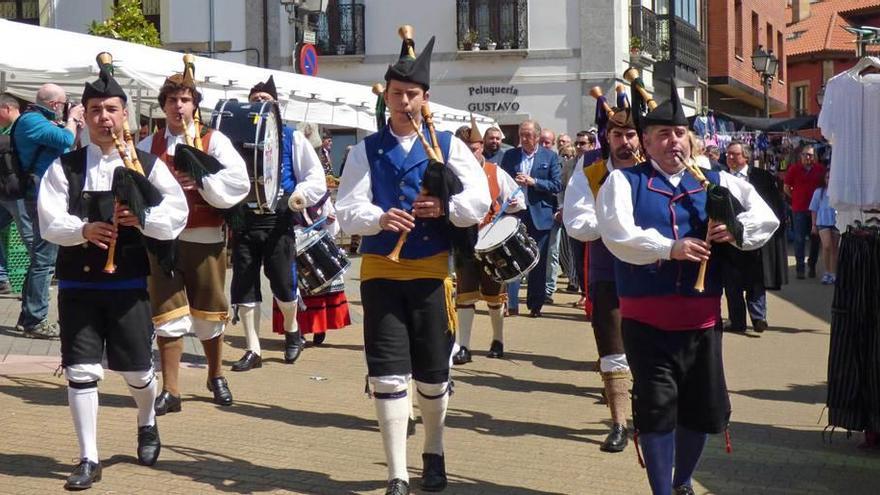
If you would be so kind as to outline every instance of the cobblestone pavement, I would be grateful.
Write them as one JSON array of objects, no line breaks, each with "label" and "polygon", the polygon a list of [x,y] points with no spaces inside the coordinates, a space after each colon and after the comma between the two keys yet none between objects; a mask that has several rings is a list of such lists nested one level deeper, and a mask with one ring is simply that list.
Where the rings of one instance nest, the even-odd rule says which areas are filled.
[{"label": "cobblestone pavement", "polygon": [[[227,373],[236,403],[226,409],[214,405],[206,388],[201,346],[190,337],[186,350],[187,367],[181,373],[183,412],[158,418],[164,451],[152,469],[135,464],[136,416],[133,402],[121,378],[111,373],[100,386],[99,446],[105,477],[89,493],[305,493],[309,494],[384,493],[385,466],[372,403],[363,393],[364,371],[357,277],[350,277],[349,295],[356,324],[330,334],[324,346],[308,349],[294,366],[281,360],[281,339],[269,333],[269,308],[264,308],[264,368],[245,373]],[[647,481],[631,446],[622,454],[604,454],[597,449],[608,427],[599,376],[592,371],[597,357],[592,332],[581,311],[571,307],[577,296],[558,293],[542,319],[516,317],[506,320],[506,359],[485,359],[491,333],[485,311],[478,314],[473,337],[474,362],[454,369],[455,394],[451,400],[445,444],[451,484],[445,493],[514,495],[647,493]],[[857,450],[858,439],[837,431],[829,444],[822,437],[831,289],[813,280],[795,281],[783,293],[769,295],[770,330],[763,334],[725,334],[726,371],[733,405],[732,453],[726,454],[722,437],[711,438],[695,481],[697,493],[848,494],[875,493],[880,473],[880,453]],[[0,300],[0,494],[59,493],[78,453],[67,405],[66,382],[51,373],[58,365],[59,342],[27,340],[12,330],[18,314],[18,301],[11,297]],[[422,429],[417,426],[408,451],[413,486],[419,484]],[[240,327],[230,327],[226,337],[226,367],[239,357],[245,344]]]}]

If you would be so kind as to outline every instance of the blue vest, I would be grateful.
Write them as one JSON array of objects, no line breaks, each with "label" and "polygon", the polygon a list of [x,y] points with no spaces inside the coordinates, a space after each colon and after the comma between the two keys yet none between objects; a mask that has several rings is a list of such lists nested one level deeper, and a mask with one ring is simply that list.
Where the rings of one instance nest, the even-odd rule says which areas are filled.
[{"label": "blue vest", "polygon": [[297,183],[296,177],[293,171],[293,160],[294,132],[295,128],[283,125],[282,130],[281,161],[281,187],[286,195],[292,193]]},{"label": "blue vest", "polygon": [[[415,198],[419,195],[423,175],[428,165],[428,158],[420,142],[416,141],[407,155],[390,130],[390,126],[386,126],[380,131],[365,138],[365,148],[371,175],[372,203],[386,211],[391,208],[397,208],[411,212]],[[416,219],[414,228],[410,233],[401,253],[401,258],[416,259],[431,256],[450,249],[450,243],[445,225],[445,219]],[[366,254],[386,255],[392,251],[398,240],[400,234],[383,230],[380,234],[362,237],[360,251]],[[451,132],[436,132],[444,158],[448,158],[451,140],[453,136]],[[427,126],[423,126],[423,133],[428,136]]]},{"label": "blue vest", "polygon": [[[621,170],[631,185],[635,224],[644,229],[654,228],[670,240],[691,237],[705,240],[707,229],[708,217],[706,213],[706,193],[690,173],[685,173],[677,187],[673,187],[666,178],[655,170],[648,161],[634,167]],[[688,261],[664,260],[647,265],[633,265],[618,259],[614,265],[619,297],[682,296],[720,296],[722,290],[720,265],[717,256],[711,256],[707,269],[704,292],[700,295],[694,288],[700,264]],[[719,173],[714,171],[703,171],[707,178],[712,184],[719,184]]]}]

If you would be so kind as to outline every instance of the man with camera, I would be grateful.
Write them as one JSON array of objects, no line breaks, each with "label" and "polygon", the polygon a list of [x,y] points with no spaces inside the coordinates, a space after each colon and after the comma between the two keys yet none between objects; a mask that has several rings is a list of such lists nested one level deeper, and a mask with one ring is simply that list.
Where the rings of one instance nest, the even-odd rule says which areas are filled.
[{"label": "man with camera", "polygon": [[1,203],[14,218],[21,236],[29,251],[30,263],[22,291],[22,305],[16,328],[22,330],[27,337],[47,339],[57,338],[59,334],[58,324],[48,322],[49,296],[49,287],[53,275],[57,252],[57,246],[43,239],[40,233],[37,212],[37,194],[42,176],[55,159],[73,147],[78,129],[83,126],[83,108],[81,104],[72,105],[63,89],[55,84],[48,83],[41,86],[37,92],[35,102],[16,120],[10,133],[22,168],[28,178],[22,194],[22,202],[10,197]]}]

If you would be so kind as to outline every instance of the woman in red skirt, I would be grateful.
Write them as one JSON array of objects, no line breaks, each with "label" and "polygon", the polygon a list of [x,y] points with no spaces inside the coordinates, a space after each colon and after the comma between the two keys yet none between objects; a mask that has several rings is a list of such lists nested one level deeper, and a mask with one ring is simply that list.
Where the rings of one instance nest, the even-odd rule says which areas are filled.
[{"label": "woman in red skirt", "polygon": [[[324,342],[327,330],[344,328],[351,323],[347,299],[345,293],[344,274],[341,274],[325,289],[315,294],[305,294],[299,289],[299,310],[296,315],[300,334],[313,334],[313,344],[317,346]],[[331,237],[335,237],[339,231],[339,225],[335,221],[335,209],[328,197],[318,214],[318,218],[327,215],[326,221],[315,229],[326,230]],[[273,333],[283,333],[283,317],[279,308],[273,305]],[[306,218],[308,224],[312,224],[312,219]]]}]

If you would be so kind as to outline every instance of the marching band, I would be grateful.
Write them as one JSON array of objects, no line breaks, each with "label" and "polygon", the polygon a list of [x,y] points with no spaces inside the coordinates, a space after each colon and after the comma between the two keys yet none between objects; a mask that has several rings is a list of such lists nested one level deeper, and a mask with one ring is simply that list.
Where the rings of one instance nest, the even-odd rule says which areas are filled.
[{"label": "marching band", "polygon": [[[388,67],[379,95],[388,113],[378,130],[351,148],[333,207],[321,162],[305,135],[282,122],[273,78],[252,87],[247,103],[222,99],[208,123],[202,120],[193,57],[184,56],[184,70],[167,78],[157,97],[167,124],[135,146],[127,125],[126,94],[113,77],[112,61],[106,53],[99,56],[100,77],[85,86],[82,97],[91,144],[55,160],[43,181],[38,200],[42,236],[57,245],[62,357],[70,409],[80,449],[79,462],[64,486],[75,491],[89,488],[103,476],[97,449],[98,382],[104,377],[102,356],[106,350],[107,367],[123,375],[137,406],[137,460],[145,466],[156,464],[161,448],[156,417],[183,410],[178,380],[184,334],[195,333],[207,357],[207,388],[218,406],[232,405],[233,397],[222,369],[223,335],[229,320],[242,321],[247,349],[231,370],[244,372],[262,366],[260,339],[260,266],[264,266],[284,331],[284,362],[296,362],[305,344],[296,319],[303,297],[335,302],[350,262],[332,239],[337,230],[362,237],[360,274],[367,378],[387,462],[387,495],[410,494],[405,445],[413,394],[419,405],[424,433],[421,491],[441,491],[447,487],[446,458],[457,451],[444,443],[444,428],[452,387],[450,365],[471,363],[470,338],[477,299],[487,301],[493,336],[488,357],[503,357],[504,284],[518,282],[538,264],[542,251],[523,221],[528,194],[504,168],[483,159],[483,138],[474,121],[459,138],[435,130],[429,106],[433,37],[417,56],[412,27],[403,26],[400,59]],[[720,358],[720,248],[755,250],[770,238],[779,221],[747,182],[719,172],[700,172],[692,166],[683,113],[674,88],[670,99],[657,106],[636,75],[628,70],[633,104],[608,105],[598,87],[592,91],[602,112],[602,150],[585,154],[577,163],[566,190],[563,221],[571,236],[589,243],[589,294],[594,306],[592,321],[612,427],[601,450],[620,453],[631,439],[640,446],[654,494],[693,493],[690,479],[709,433],[726,432],[730,411]],[[161,392],[151,352],[154,336],[161,356]],[[231,298],[226,296],[227,246],[231,246]],[[721,196],[735,210],[725,217],[714,205]],[[347,302],[344,315],[330,317],[348,325]]]}]

